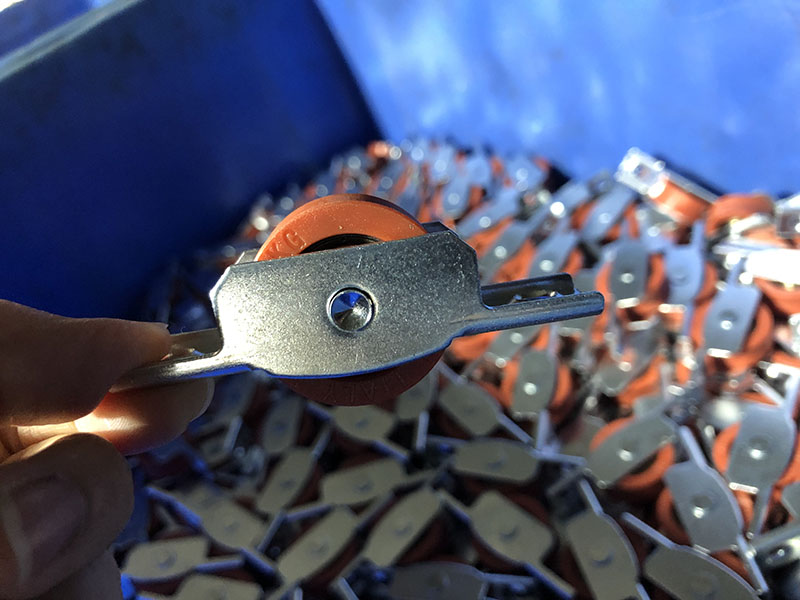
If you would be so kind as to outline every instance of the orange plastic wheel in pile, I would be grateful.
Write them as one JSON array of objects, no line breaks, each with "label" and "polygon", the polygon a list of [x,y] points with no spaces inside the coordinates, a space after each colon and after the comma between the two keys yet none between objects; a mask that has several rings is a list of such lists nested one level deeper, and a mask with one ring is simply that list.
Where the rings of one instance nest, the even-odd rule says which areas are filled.
[{"label": "orange plastic wheel in pile", "polygon": [[[289,257],[310,252],[372,243],[405,239],[426,234],[426,230],[416,219],[397,206],[377,198],[361,194],[338,194],[313,200],[289,214],[276,228],[258,251],[256,260],[269,260]],[[286,385],[303,396],[321,403],[343,405],[386,404],[419,381],[432,369],[444,350],[377,372],[332,378],[312,379],[283,379]]]}]

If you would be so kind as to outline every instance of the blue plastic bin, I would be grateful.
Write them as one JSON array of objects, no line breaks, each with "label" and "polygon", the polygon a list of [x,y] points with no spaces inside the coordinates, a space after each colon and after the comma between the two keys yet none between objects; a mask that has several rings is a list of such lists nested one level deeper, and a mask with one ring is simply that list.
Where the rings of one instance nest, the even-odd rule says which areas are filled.
[{"label": "blue plastic bin", "polygon": [[583,178],[602,168],[613,168],[629,146],[636,145],[697,173],[724,191],[762,189],[779,195],[800,189],[800,117],[795,105],[800,89],[800,3],[794,0],[603,2],[564,0],[482,2],[369,0],[269,2],[254,0],[117,0],[86,13],[0,59],[0,273],[0,296],[69,315],[133,315],[148,281],[170,257],[213,242],[228,234],[258,194],[307,177],[334,153],[382,134],[394,139],[413,134],[449,136],[464,144],[489,144],[501,151],[526,149],[549,157],[569,173]]}]

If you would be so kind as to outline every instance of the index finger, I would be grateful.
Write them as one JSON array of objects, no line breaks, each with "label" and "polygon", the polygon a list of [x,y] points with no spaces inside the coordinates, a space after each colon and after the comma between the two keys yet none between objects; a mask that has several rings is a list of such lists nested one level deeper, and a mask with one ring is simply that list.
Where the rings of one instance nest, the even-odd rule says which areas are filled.
[{"label": "index finger", "polygon": [[114,319],[74,319],[57,316],[0,299],[0,426],[44,425],[72,421],[90,413],[100,402],[111,386],[122,374],[135,367],[162,358],[170,348],[170,336],[162,324],[137,322]]}]

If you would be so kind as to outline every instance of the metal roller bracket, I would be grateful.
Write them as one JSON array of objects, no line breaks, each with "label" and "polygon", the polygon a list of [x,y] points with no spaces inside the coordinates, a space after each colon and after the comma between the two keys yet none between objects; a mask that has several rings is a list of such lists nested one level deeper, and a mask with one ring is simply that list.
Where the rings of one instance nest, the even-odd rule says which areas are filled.
[{"label": "metal roller bracket", "polygon": [[490,394],[481,387],[472,383],[452,383],[443,389],[438,399],[439,406],[463,429],[474,437],[487,435],[499,426],[507,431],[522,442],[532,443],[532,439],[511,419],[502,412],[498,404]]},{"label": "metal roller bracket", "polygon": [[511,409],[513,415],[518,418],[526,418],[539,415],[541,411],[546,410],[553,396],[557,380],[557,366],[556,358],[550,352],[531,349],[527,351],[520,357],[519,370],[512,393],[513,397]]},{"label": "metal roller bracket", "polygon": [[597,244],[604,238],[611,227],[618,222],[627,208],[636,199],[636,193],[630,189],[615,182],[611,188],[597,199],[581,231],[581,239],[592,244]]},{"label": "metal roller bracket", "polygon": [[283,455],[277,465],[273,468],[265,485],[256,497],[255,504],[256,510],[263,514],[274,515],[291,504],[308,483],[316,465],[317,457],[311,448],[297,447],[289,450]]},{"label": "metal roller bracket", "polygon": [[[238,263],[228,268],[210,293],[223,346],[215,353],[173,357],[130,371],[113,389],[162,384],[192,378],[225,374],[256,367],[280,377],[335,377],[384,369],[427,355],[445,347],[454,337],[596,314],[602,310],[603,298],[598,292],[576,293],[568,275],[480,287],[474,251],[449,230],[432,226],[433,232],[409,239],[315,252],[284,259]],[[351,293],[358,301],[357,321],[337,321],[336,300]],[[194,347],[193,338],[208,338],[212,329],[180,335],[183,348]]]},{"label": "metal roller bracket", "polygon": [[498,410],[497,402],[481,387],[472,383],[462,384],[451,383],[442,390],[438,399],[438,405],[463,429],[473,436],[481,436],[486,435],[495,429],[498,424]]},{"label": "metal roller bracket", "polygon": [[423,379],[408,390],[399,395],[395,402],[395,414],[398,420],[402,422],[412,421],[419,418],[420,414],[427,411],[430,407],[433,401],[437,385],[437,375],[435,371],[430,371]]},{"label": "metal roller bracket", "polygon": [[423,471],[408,476],[402,466],[396,459],[386,458],[372,461],[368,463],[333,472],[324,477],[321,483],[322,505],[336,505],[359,506],[380,498],[397,488],[415,485],[429,479],[431,475],[431,471]]},{"label": "metal roller bracket", "polygon": [[640,375],[651,363],[658,350],[659,339],[663,329],[655,325],[647,328],[626,332],[620,357],[607,356],[602,359],[596,370],[593,380],[603,393],[610,396],[617,396],[634,379]]},{"label": "metal roller bracket", "polygon": [[467,511],[474,532],[493,552],[509,561],[529,567],[556,593],[565,598],[571,597],[574,592],[573,588],[542,564],[544,559],[556,541],[553,532],[518,506],[495,491],[489,491],[482,494]]},{"label": "metal roller bracket", "polygon": [[599,446],[589,453],[587,467],[600,487],[609,487],[644,463],[664,445],[673,441],[676,427],[674,422],[660,414],[654,414],[641,418],[637,418],[602,442]]},{"label": "metal roller bracket", "polygon": [[751,405],[746,408],[739,431],[732,445],[729,464],[726,475],[732,486],[752,493],[771,486],[783,473],[791,457],[794,446],[796,430],[790,417],[782,410],[761,405]]},{"label": "metal roller bracket", "polygon": [[456,229],[459,236],[466,239],[471,237],[479,232],[490,228],[505,219],[512,217],[518,213],[521,207],[521,193],[515,189],[508,186],[500,189],[494,199],[473,211],[460,222]]},{"label": "metal roller bracket", "polygon": [[472,440],[456,447],[452,460],[452,470],[459,474],[511,483],[520,484],[531,481],[539,472],[539,461],[530,451],[528,445],[508,440],[487,438]]},{"label": "metal roller bracket", "polygon": [[750,331],[761,297],[761,292],[755,287],[730,284],[716,294],[706,315],[703,327],[703,336],[706,352],[713,357],[726,358],[742,350],[743,345]]},{"label": "metal roller bracket", "polygon": [[527,156],[521,155],[517,155],[507,159],[504,163],[504,167],[507,174],[514,182],[516,190],[523,192],[539,188],[544,182],[547,176],[546,172],[541,168]]},{"label": "metal roller bracket", "polygon": [[735,572],[710,556],[692,548],[675,544],[632,515],[625,513],[622,518],[626,523],[656,544],[656,549],[643,561],[643,572],[648,579],[679,600],[757,600],[758,594]]},{"label": "metal roller bracket", "polygon": [[431,562],[429,563],[420,563],[396,569],[389,592],[391,598],[397,600],[483,600],[486,596],[487,584],[482,573],[474,567],[458,563],[446,562]]},{"label": "metal roller bracket", "polygon": [[[703,232],[694,227],[692,234],[691,243],[687,245],[669,245],[665,252],[665,265],[669,286],[668,304],[688,307],[692,305],[701,289],[705,278],[705,265]],[[700,222],[701,227],[704,222]]]},{"label": "metal roller bracket", "polygon": [[263,594],[261,586],[255,583],[203,574],[192,574],[184,580],[176,593],[171,596],[163,596],[159,594],[150,594],[146,593],[137,595],[140,600],[221,600],[260,600]]},{"label": "metal roller bracket", "polygon": [[[277,569],[284,580],[284,588],[310,578],[333,560],[344,548],[354,535],[359,519],[348,507],[336,507],[316,523],[296,541],[286,549],[277,563]],[[276,598],[282,597],[275,594]]]},{"label": "metal roller bracket", "polygon": [[493,279],[500,267],[514,256],[522,247],[525,241],[547,222],[551,215],[549,208],[545,205],[538,207],[534,213],[524,220],[513,220],[503,231],[495,242],[481,257],[478,261],[478,268],[482,281],[489,282]]},{"label": "metal roller bracket", "polygon": [[487,361],[494,364],[497,368],[503,368],[515,355],[532,341],[540,333],[542,326],[540,325],[516,328],[499,332],[479,361]]},{"label": "metal roller bracket", "polygon": [[150,493],[172,504],[177,510],[190,513],[209,537],[219,545],[229,550],[241,550],[258,552],[269,531],[268,524],[260,518],[238,504],[220,489],[207,484],[199,484],[187,492],[167,492],[151,486]]},{"label": "metal roller bracket", "polygon": [[378,567],[387,567],[392,565],[409,550],[412,544],[431,523],[440,510],[441,502],[439,496],[428,487],[424,487],[407,495],[389,509],[372,530],[360,557]]},{"label": "metal roller bracket", "polygon": [[616,254],[611,265],[609,276],[609,288],[617,307],[621,309],[635,307],[645,298],[650,271],[649,262],[650,256],[646,247],[643,243],[637,240],[624,240],[619,243],[616,250]]},{"label": "metal roller bracket", "polygon": [[794,519],[785,524],[775,528],[760,536],[756,536],[753,540],[753,546],[756,552],[757,559],[771,569],[779,568],[800,559],[800,523],[797,519],[797,515],[800,514],[800,482],[795,482],[785,487],[781,496],[781,502]]},{"label": "metal roller bracket", "polygon": [[779,201],[775,205],[775,212],[776,228],[779,235],[790,239],[800,234],[800,195],[796,195]]},{"label": "metal roller bracket", "polygon": [[560,271],[563,269],[571,253],[574,249],[579,239],[577,233],[572,231],[554,234],[549,236],[541,243],[537,245],[536,252],[528,276],[533,277],[547,276]]},{"label": "metal roller bracket", "polygon": [[207,556],[209,544],[208,539],[200,535],[180,538],[159,540],[140,544],[134,547],[126,557],[121,570],[124,576],[135,582],[144,581],[161,581],[173,579],[191,572],[194,568],[208,560]]},{"label": "metal roller bracket", "polygon": [[743,522],[741,512],[725,481],[716,470],[708,466],[700,448],[687,428],[681,427],[678,434],[691,460],[671,466],[665,474],[664,480],[674,499],[674,509],[685,528],[693,545],[711,553],[731,549],[742,542],[741,533]]},{"label": "metal roller bracket", "polygon": [[396,418],[394,414],[372,405],[363,406],[336,406],[332,410],[333,421],[339,431],[345,435],[359,442],[372,445],[382,452],[391,454],[403,460],[408,459],[408,450],[387,438],[396,425]]},{"label": "metal roller bracket", "polygon": [[440,217],[452,219],[458,219],[468,210],[469,206],[470,181],[467,175],[464,171],[459,171],[445,184],[442,190]]},{"label": "metal roller bracket", "polygon": [[333,422],[341,432],[354,439],[366,443],[379,441],[385,438],[393,429],[396,421],[394,415],[378,407],[370,405],[363,406],[337,406],[332,409]]},{"label": "metal roller bracket", "polygon": [[587,506],[586,510],[573,517],[565,524],[564,533],[593,596],[598,600],[615,600],[636,598],[642,600],[649,598],[639,581],[639,568],[637,558],[627,538],[618,524],[602,510],[601,506],[587,482],[583,480],[578,485]]},{"label": "metal roller bracket", "polygon": [[295,396],[291,396],[274,403],[270,408],[259,433],[259,441],[262,448],[270,455],[275,455],[284,452],[295,443],[304,411],[305,402],[300,398]]}]

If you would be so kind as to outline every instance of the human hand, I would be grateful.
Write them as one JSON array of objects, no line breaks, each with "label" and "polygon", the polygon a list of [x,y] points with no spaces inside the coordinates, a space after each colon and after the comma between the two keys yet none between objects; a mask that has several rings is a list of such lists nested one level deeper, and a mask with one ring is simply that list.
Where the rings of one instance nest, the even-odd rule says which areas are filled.
[{"label": "human hand", "polygon": [[165,356],[171,343],[168,332],[162,325],[109,319],[68,319],[0,300],[0,600],[120,598],[119,573],[108,548],[128,520],[133,502],[131,475],[122,454],[141,452],[177,437],[207,406],[214,388],[208,379],[169,386],[110,394],[107,389],[127,370]]}]

